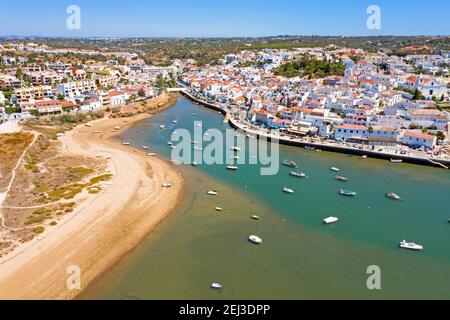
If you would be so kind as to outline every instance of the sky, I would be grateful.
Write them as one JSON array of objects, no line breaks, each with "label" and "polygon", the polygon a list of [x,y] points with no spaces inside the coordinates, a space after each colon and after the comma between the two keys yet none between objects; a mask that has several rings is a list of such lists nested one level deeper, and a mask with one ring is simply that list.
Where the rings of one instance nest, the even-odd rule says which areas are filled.
[{"label": "sky", "polygon": [[[2,0],[0,15],[0,36],[16,35],[22,36],[87,37],[248,37],[283,35],[340,35],[344,36],[379,35],[450,35],[450,1],[446,0],[305,0],[228,0],[224,1],[210,0],[74,0],[69,1],[63,0],[16,0],[12,1]],[[371,5],[378,5],[381,10],[381,30],[371,30],[367,28],[367,8]],[[80,7],[81,29],[67,29],[66,22],[69,16],[66,11],[71,4]]]}]

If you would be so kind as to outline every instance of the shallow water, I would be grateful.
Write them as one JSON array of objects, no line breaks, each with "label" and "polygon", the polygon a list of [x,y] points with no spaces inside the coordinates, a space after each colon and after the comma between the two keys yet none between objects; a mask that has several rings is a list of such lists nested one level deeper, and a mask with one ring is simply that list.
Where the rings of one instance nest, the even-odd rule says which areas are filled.
[{"label": "shallow water", "polygon": [[[405,164],[395,165],[388,162],[323,152],[314,152],[296,148],[281,147],[281,159],[295,160],[300,166],[299,171],[308,173],[309,179],[297,179],[289,176],[289,168],[281,167],[277,176],[260,176],[258,166],[240,166],[237,172],[227,171],[225,165],[189,167],[182,168],[187,181],[186,197],[172,216],[153,233],[135,250],[99,279],[83,294],[82,299],[386,299],[450,299],[450,226],[447,221],[450,217],[450,173],[444,170]],[[158,129],[162,123],[169,127],[174,119],[178,121],[176,128],[194,129],[193,121],[203,120],[203,130],[211,128],[227,129],[221,115],[180,98],[175,107],[137,125],[127,131],[122,137],[137,146],[148,145],[152,151],[169,158],[171,150],[167,145],[171,132]],[[380,265],[382,290],[371,291],[366,288],[367,268],[371,265]],[[399,249],[398,244],[403,239],[423,244],[426,249],[422,252],[410,252]],[[342,175],[349,177],[351,182],[345,184],[335,181],[331,166],[340,167]],[[347,198],[337,195],[340,188],[358,191],[358,198]],[[262,246],[251,245],[246,239],[252,234],[258,234],[264,241]],[[341,222],[325,227],[321,222],[327,216],[338,216]],[[387,192],[398,192],[405,201],[395,202],[384,197]],[[212,282],[222,283],[225,289],[218,291],[209,289]],[[297,191],[293,196],[280,191],[285,185]],[[219,190],[220,196],[211,198],[205,194],[210,189]],[[251,220],[253,213],[262,217],[260,221]],[[225,208],[223,212],[213,210],[217,206]]]}]

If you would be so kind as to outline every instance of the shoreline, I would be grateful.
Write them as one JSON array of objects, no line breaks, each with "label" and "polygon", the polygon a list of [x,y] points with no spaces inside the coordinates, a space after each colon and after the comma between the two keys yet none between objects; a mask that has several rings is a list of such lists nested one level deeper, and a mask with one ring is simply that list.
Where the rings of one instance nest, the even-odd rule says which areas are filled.
[{"label": "shoreline", "polygon": [[[423,157],[398,154],[366,149],[360,149],[347,146],[338,145],[338,141],[334,144],[315,142],[309,142],[299,139],[289,139],[261,132],[262,130],[249,130],[246,125],[231,117],[227,122],[231,128],[242,131],[246,134],[250,134],[254,135],[258,138],[263,137],[267,138],[269,142],[273,139],[278,140],[279,144],[290,146],[303,148],[308,147],[323,151],[360,156],[365,156],[382,160],[401,160],[405,163],[408,163],[444,169],[450,169],[450,160]],[[224,115],[227,115],[227,111],[216,105],[195,97],[185,90],[178,91],[184,96],[193,101],[202,105],[207,108],[220,112]]]},{"label": "shoreline", "polygon": [[[28,243],[24,244],[11,254],[0,260],[0,299],[73,299],[80,295],[89,285],[94,280],[133,249],[172,213],[181,199],[184,181],[180,173],[172,164],[158,157],[148,157],[145,152],[111,141],[120,134],[137,122],[150,118],[151,114],[142,113],[128,118],[106,118],[90,122],[93,127],[88,127],[84,124],[78,126],[61,139],[62,145],[61,152],[67,154],[80,154],[94,158],[100,154],[107,159],[114,179],[100,194],[79,203],[74,212],[63,219],[59,225]],[[81,290],[68,290],[66,282],[70,276],[67,271],[70,266],[79,266],[81,273]],[[167,190],[160,185],[167,181],[173,182],[173,187]],[[120,130],[113,129],[120,126]]]}]

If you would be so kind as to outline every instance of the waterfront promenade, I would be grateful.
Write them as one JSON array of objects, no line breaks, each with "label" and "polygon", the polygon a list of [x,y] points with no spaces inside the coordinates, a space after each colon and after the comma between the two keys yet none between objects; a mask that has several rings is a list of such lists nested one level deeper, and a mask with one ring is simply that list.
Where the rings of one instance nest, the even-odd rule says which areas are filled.
[{"label": "waterfront promenade", "polygon": [[[336,141],[325,141],[321,139],[313,138],[304,139],[283,134],[277,134],[273,132],[253,125],[241,119],[230,117],[228,123],[232,128],[241,130],[246,134],[253,135],[258,138],[264,137],[270,141],[278,141],[280,144],[305,148],[310,148],[319,151],[335,152],[358,156],[365,156],[373,158],[391,161],[392,160],[400,160],[403,162],[436,167],[446,169],[450,169],[450,158],[448,155],[438,156],[432,156],[424,152],[416,151],[406,147],[402,146],[394,148],[382,147],[376,147],[373,149],[367,146],[359,145],[354,146],[350,144]],[[200,97],[194,95],[186,88],[180,88],[177,91],[192,100],[206,107],[220,112],[226,116],[229,111],[225,106],[221,106],[206,101]],[[405,154],[400,153],[405,150],[407,150]]]}]

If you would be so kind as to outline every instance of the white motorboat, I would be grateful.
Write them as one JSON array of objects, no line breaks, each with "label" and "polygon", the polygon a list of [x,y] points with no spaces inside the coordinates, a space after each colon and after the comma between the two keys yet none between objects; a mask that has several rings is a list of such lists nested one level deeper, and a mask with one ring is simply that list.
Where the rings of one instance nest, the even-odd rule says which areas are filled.
[{"label": "white motorboat", "polygon": [[198,163],[195,161],[194,161],[190,164],[195,167],[196,166],[198,166]]},{"label": "white motorboat", "polygon": [[171,142],[167,142],[167,145],[172,146],[173,146],[173,143]]},{"label": "white motorboat", "polygon": [[352,191],[341,189],[339,193],[340,195],[350,197],[356,197],[357,195],[357,193]]},{"label": "white motorboat", "polygon": [[400,244],[400,246],[401,248],[410,250],[419,251],[423,250],[425,248],[421,245],[419,245],[412,242],[408,242],[405,240],[403,240]]},{"label": "white motorboat", "polygon": [[223,211],[223,208],[219,207],[216,207],[215,210],[219,212]]},{"label": "white motorboat", "polygon": [[290,172],[290,174],[289,175],[293,177],[301,178],[305,178],[308,176],[304,173],[294,172]]},{"label": "white motorboat", "polygon": [[148,156],[153,157],[157,156],[156,155],[155,153],[148,153]]},{"label": "white motorboat", "polygon": [[193,150],[198,151],[203,151],[203,148],[201,147],[197,146],[193,148],[195,149]]},{"label": "white motorboat", "polygon": [[229,149],[236,152],[240,152],[241,150],[241,148],[237,147],[232,147]]},{"label": "white motorboat", "polygon": [[296,192],[294,190],[286,187],[284,187],[283,190],[283,192],[291,194],[293,194]]},{"label": "white motorboat", "polygon": [[229,165],[231,166],[227,166],[227,169],[231,171],[237,171],[239,168],[237,166]]},{"label": "white motorboat", "polygon": [[399,159],[391,159],[391,163],[393,163],[398,164],[403,162],[403,160]]},{"label": "white motorboat", "polygon": [[129,146],[132,144],[129,142],[123,142],[122,144],[125,146]]},{"label": "white motorboat", "polygon": [[161,130],[165,129],[165,125],[161,125],[160,128]]},{"label": "white motorboat", "polygon": [[177,124],[179,122],[177,120],[173,120],[173,124]]},{"label": "white motorboat", "polygon": [[324,224],[332,224],[337,222],[340,220],[336,217],[329,217],[325,219],[324,220]]},{"label": "white motorboat", "polygon": [[215,196],[218,195],[218,192],[214,190],[211,190],[206,193],[209,195]]},{"label": "white motorboat", "polygon": [[330,170],[336,172],[340,172],[340,169],[336,167],[331,167]]},{"label": "white motorboat", "polygon": [[150,149],[146,146],[142,146],[142,149],[146,150]]},{"label": "white motorboat", "polygon": [[401,200],[401,197],[397,194],[393,192],[389,192],[391,193],[387,193],[386,196],[386,197],[391,199],[394,200]]},{"label": "white motorboat", "polygon": [[254,215],[252,217],[253,220],[259,220],[262,218],[258,217],[260,216]]},{"label": "white motorboat", "polygon": [[337,176],[336,175],[335,180],[342,182],[348,182],[349,180],[347,177]]},{"label": "white motorboat", "polygon": [[259,237],[255,235],[251,235],[249,238],[249,240],[251,243],[259,245],[263,243],[263,240]]},{"label": "white motorboat", "polygon": [[285,160],[284,160],[282,164],[285,166],[292,168],[293,168],[297,167],[297,163],[295,161]]},{"label": "white motorboat", "polygon": [[164,183],[162,185],[163,188],[171,188],[173,186],[172,183],[168,182]]},{"label": "white motorboat", "polygon": [[224,286],[218,283],[213,283],[211,286],[211,288],[216,289],[222,289],[223,287]]}]

